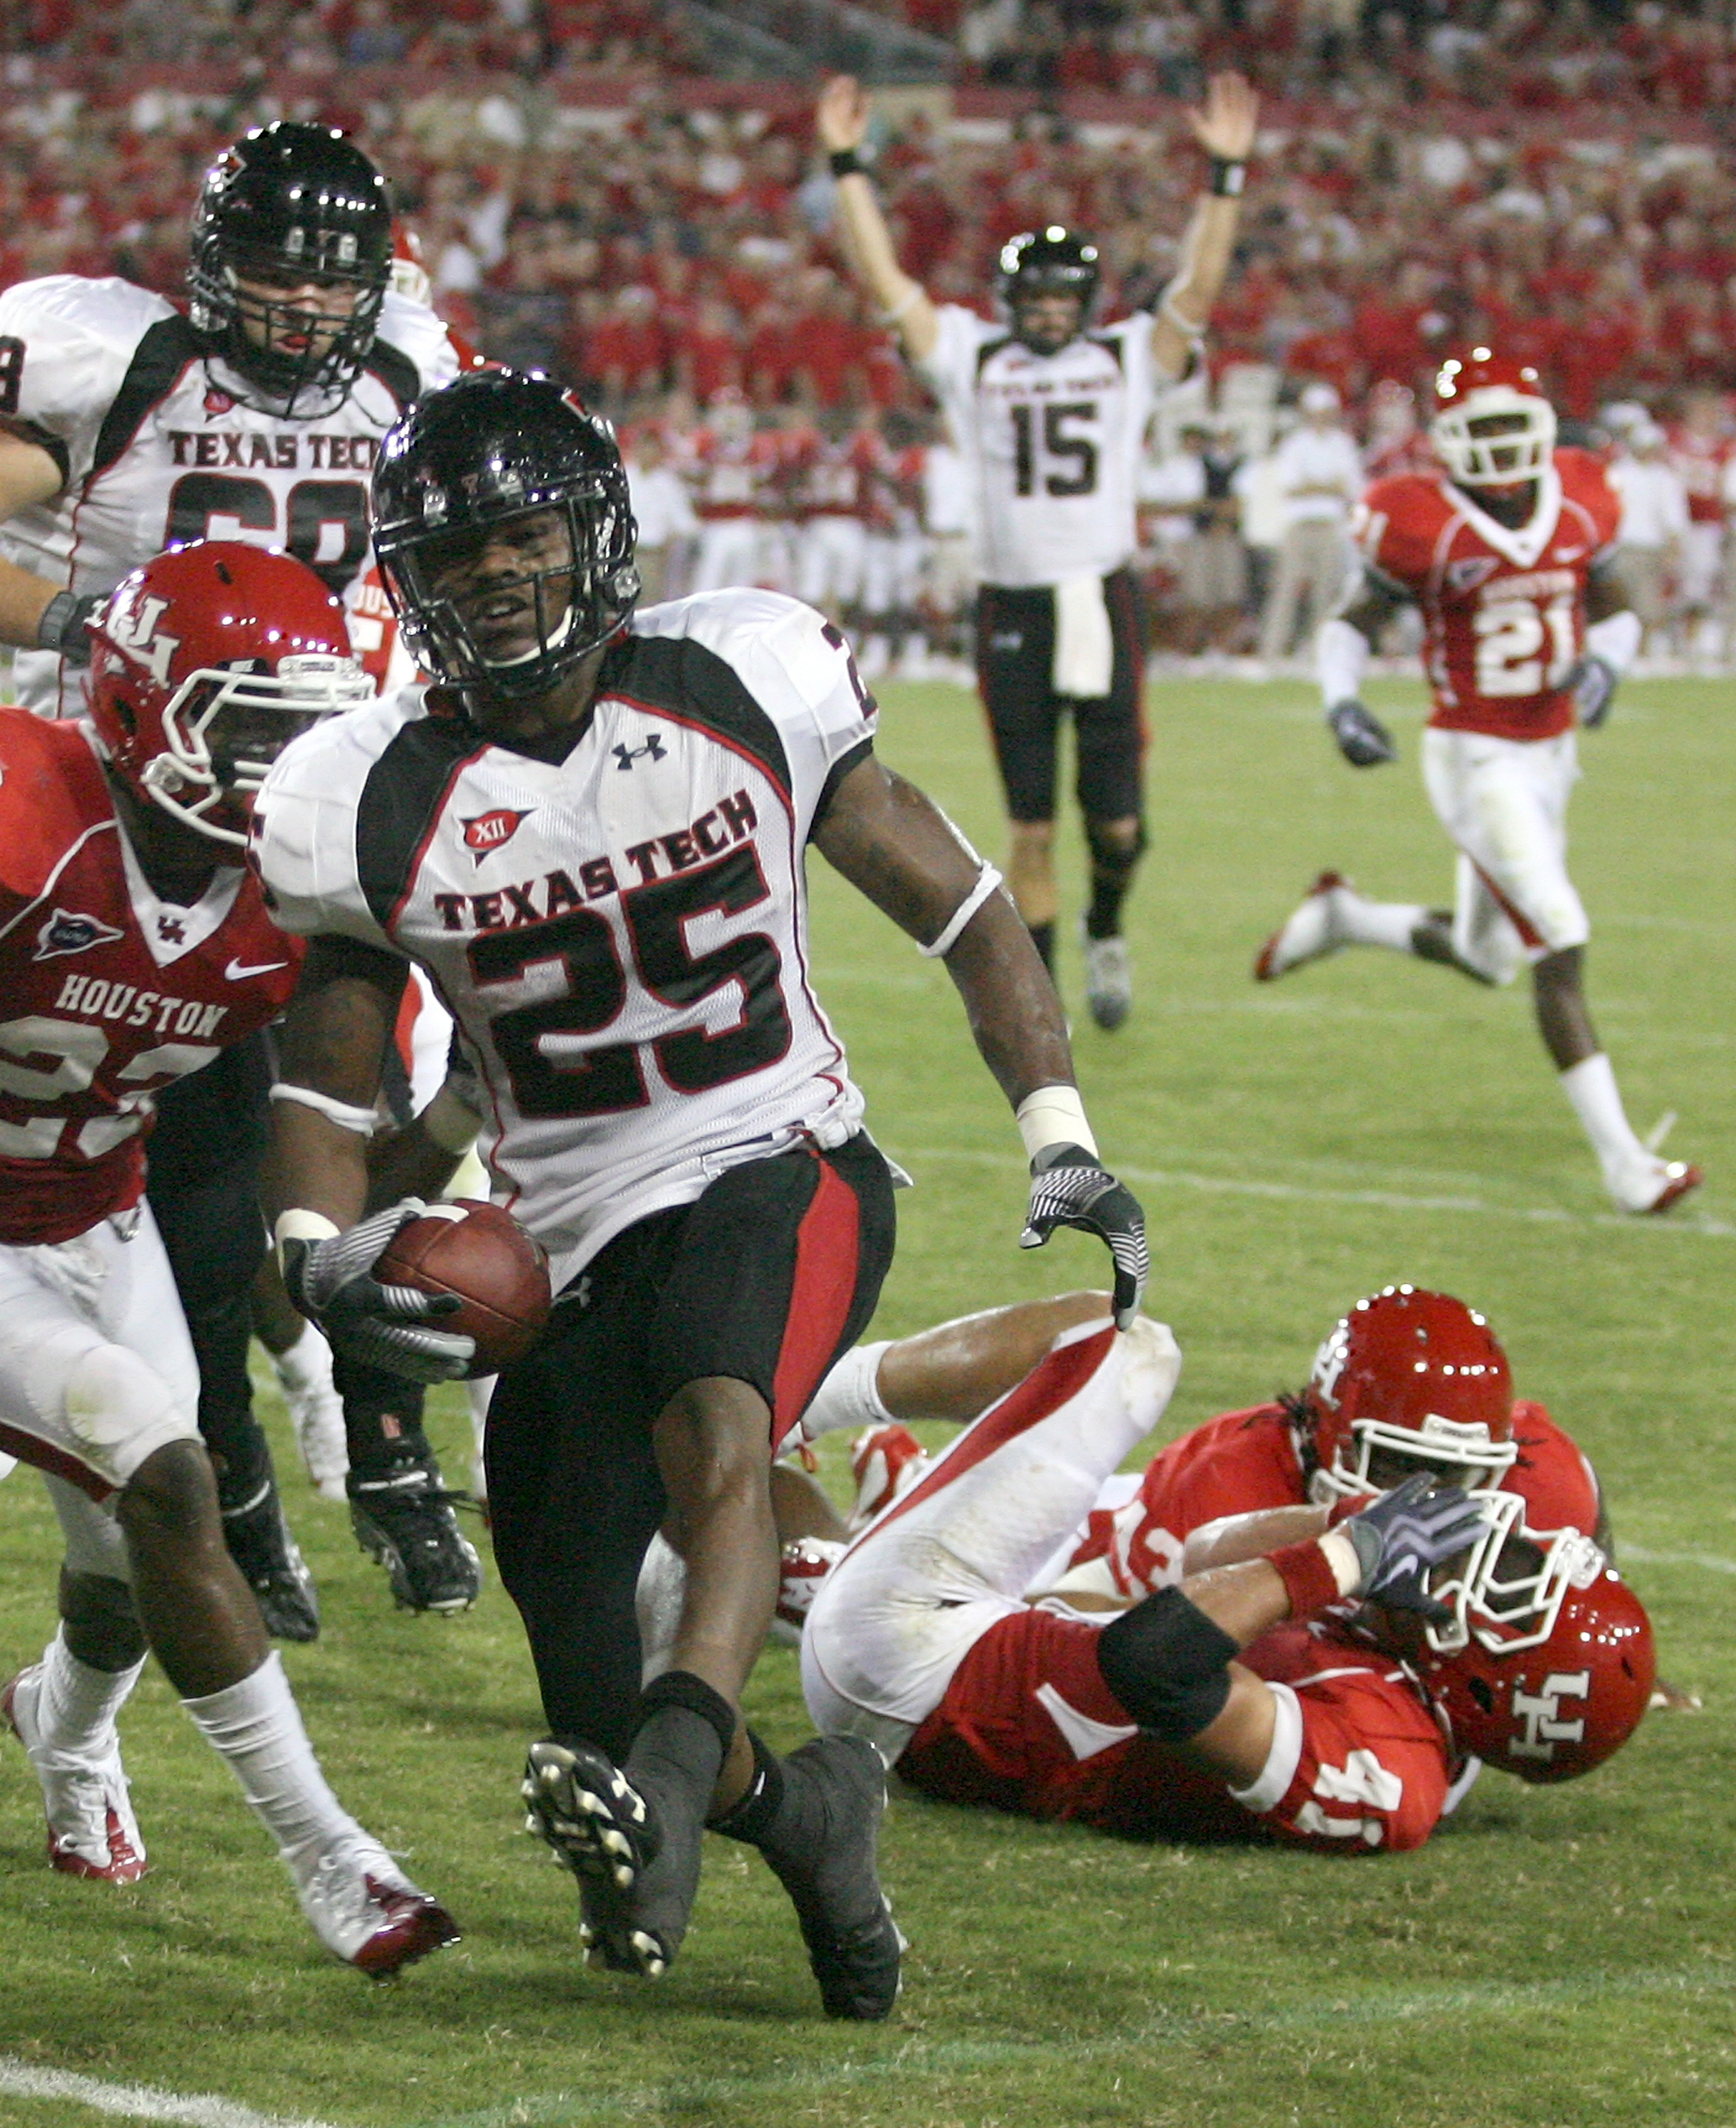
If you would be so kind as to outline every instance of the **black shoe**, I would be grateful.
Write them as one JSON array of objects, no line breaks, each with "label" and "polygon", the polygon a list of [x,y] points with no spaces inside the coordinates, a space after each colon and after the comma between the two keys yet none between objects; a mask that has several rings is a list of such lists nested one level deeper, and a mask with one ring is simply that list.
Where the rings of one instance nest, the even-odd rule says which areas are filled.
[{"label": "black shoe", "polygon": [[287,1527],[274,1479],[268,1475],[263,1484],[237,1504],[221,1507],[221,1521],[228,1551],[255,1595],[268,1632],[273,1638],[304,1643],[316,1640],[320,1628],[319,1605],[314,1580]]},{"label": "black shoe", "polygon": [[879,1752],[860,1737],[837,1736],[811,1741],[783,1762],[787,1789],[799,1782],[806,1790],[786,1852],[781,1841],[762,1843],[761,1850],[793,1900],[827,2015],[851,2021],[878,2021],[889,2015],[900,1988],[900,1958],[905,1945],[879,1885],[875,1858],[877,1832],[885,1802],[885,1772]]},{"label": "black shoe", "polygon": [[684,1931],[691,1891],[678,1912],[652,1911],[666,1905],[643,1881],[662,1848],[660,1831],[644,1798],[604,1754],[585,1744],[564,1746],[550,1738],[530,1746],[520,1793],[529,1808],[525,1828],[538,1834],[581,1882],[584,1942],[608,1969],[657,1978],[666,1970]]},{"label": "black shoe", "polygon": [[353,1530],[362,1549],[387,1569],[396,1604],[411,1611],[448,1613],[468,1608],[476,1602],[482,1584],[482,1570],[477,1552],[458,1527],[453,1503],[468,1501],[468,1495],[445,1489],[432,1454],[425,1452],[384,1465],[350,1471],[346,1480]]}]

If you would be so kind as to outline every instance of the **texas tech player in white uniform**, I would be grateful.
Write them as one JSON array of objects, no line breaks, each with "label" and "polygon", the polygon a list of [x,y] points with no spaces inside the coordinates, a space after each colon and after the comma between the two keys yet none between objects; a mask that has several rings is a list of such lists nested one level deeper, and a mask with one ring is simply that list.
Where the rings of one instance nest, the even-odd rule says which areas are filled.
[{"label": "texas tech player in white uniform", "polygon": [[[381,439],[407,404],[457,373],[458,357],[437,315],[388,291],[366,368],[342,392],[305,402],[291,419],[268,410],[164,298],[121,280],[56,276],[17,284],[0,294],[0,418],[17,433],[48,449],[64,472],[60,492],[0,524],[0,555],[77,595],[106,591],[147,553],[211,536],[285,549],[314,568],[351,614],[352,646],[382,681],[396,627],[381,618],[377,582],[372,577],[367,509],[368,477]],[[13,662],[17,699],[44,715],[78,715],[83,706],[79,677],[55,651],[21,650]]]},{"label": "texas tech player in white uniform", "polygon": [[708,593],[637,614],[604,666],[590,728],[565,762],[553,765],[484,741],[436,688],[415,685],[318,731],[282,762],[259,806],[256,853],[280,921],[292,931],[347,935],[413,957],[434,976],[486,1090],[482,1151],[510,1209],[550,1250],[557,1290],[614,1234],[659,1208],[691,1201],[719,1171],[788,1144],[839,1144],[856,1130],[863,1104],[809,981],[803,851],[832,786],[869,748],[877,718],[838,634],[809,609],[769,591]]}]

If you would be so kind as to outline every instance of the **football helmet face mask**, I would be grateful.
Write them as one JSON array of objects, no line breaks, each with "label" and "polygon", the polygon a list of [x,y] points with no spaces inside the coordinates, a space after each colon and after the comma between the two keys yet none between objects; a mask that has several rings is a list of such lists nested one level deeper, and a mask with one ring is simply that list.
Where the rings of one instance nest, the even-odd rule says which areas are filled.
[{"label": "football helmet face mask", "polygon": [[540,697],[622,625],[641,589],[633,558],[638,534],[613,428],[546,378],[497,369],[467,373],[420,401],[386,437],[372,484],[375,550],[406,644],[422,665],[448,686],[514,701]]},{"label": "football helmet face mask", "polygon": [[320,718],[369,699],[373,686],[352,658],[342,607],[307,568],[285,554],[235,542],[212,541],[168,551],[129,574],[92,622],[91,714],[107,761],[137,796],[203,835],[238,848],[245,844],[253,798],[282,748]]},{"label": "football helmet face mask", "polygon": [[1486,1531],[1464,1560],[1454,1563],[1431,1583],[1431,1592],[1453,1611],[1449,1623],[1426,1627],[1424,1649],[1407,1658],[1449,1723],[1456,1748],[1534,1784],[1564,1780],[1588,1771],[1626,1741],[1647,1711],[1655,1676],[1655,1653],[1649,1622],[1638,1598],[1591,1539],[1572,1529],[1541,1532],[1525,1525],[1522,1500],[1501,1494],[1489,1499]]},{"label": "football helmet face mask", "polygon": [[1466,488],[1513,488],[1536,480],[1550,463],[1557,435],[1557,418],[1534,366],[1500,358],[1485,347],[1444,362],[1435,381],[1435,410],[1429,435],[1454,484]]},{"label": "football helmet face mask", "polygon": [[[1087,237],[1055,224],[1038,232],[1028,232],[1009,240],[999,254],[994,288],[1017,338],[1035,354],[1054,354],[1085,329],[1091,317],[1099,287],[1099,256],[1097,246]],[[1036,315],[1033,306],[1039,297],[1071,297],[1078,304],[1070,328],[1063,330]]]},{"label": "football helmet face mask", "polygon": [[[321,126],[280,120],[252,131],[223,153],[206,174],[193,217],[188,278],[192,322],[232,368],[259,391],[268,410],[282,417],[334,403],[359,374],[371,350],[394,260],[393,218],[387,181],[365,155],[339,132]],[[317,302],[301,292],[319,290]]]},{"label": "football helmet face mask", "polygon": [[1453,1297],[1407,1286],[1390,1287],[1359,1302],[1322,1342],[1300,1402],[1319,1465],[1310,1481],[1310,1498],[1321,1505],[1387,1489],[1418,1468],[1431,1468],[1473,1492],[1497,1487],[1518,1455],[1511,1434],[1512,1387],[1506,1356],[1484,1318]]}]

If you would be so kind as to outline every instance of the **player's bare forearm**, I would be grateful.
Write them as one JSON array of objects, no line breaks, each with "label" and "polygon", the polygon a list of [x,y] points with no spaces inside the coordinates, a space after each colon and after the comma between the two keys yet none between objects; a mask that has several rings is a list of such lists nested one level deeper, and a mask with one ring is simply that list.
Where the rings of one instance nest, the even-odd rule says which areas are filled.
[{"label": "player's bare forearm", "polygon": [[[1163,298],[1153,337],[1154,359],[1167,374],[1179,377],[1185,369],[1193,344],[1204,330],[1231,262],[1240,216],[1240,192],[1211,191],[1199,201],[1183,242],[1178,270]],[[1215,164],[1245,165],[1255,144],[1259,106],[1257,96],[1242,75],[1228,71],[1212,76],[1202,107],[1187,114],[1196,140]]]},{"label": "player's bare forearm", "polygon": [[[26,508],[53,498],[64,485],[61,469],[48,449],[0,427],[0,522]],[[12,562],[0,562],[0,640],[18,648],[36,648],[40,625],[47,606],[62,587]]]},{"label": "player's bare forearm", "polygon": [[1183,1569],[1185,1577],[1254,1559],[1279,1547],[1318,1539],[1327,1528],[1328,1516],[1326,1509],[1311,1505],[1297,1505],[1222,1517],[1190,1532],[1183,1548]]},{"label": "player's bare forearm", "polygon": [[[840,239],[853,277],[877,304],[898,333],[908,355],[920,361],[932,352],[939,331],[932,305],[921,286],[902,270],[870,181],[861,171],[841,175],[836,187]],[[869,116],[867,102],[859,83],[846,75],[828,81],[816,109],[816,130],[820,146],[828,154],[856,150],[866,135]]]},{"label": "player's bare forearm", "polygon": [[[979,881],[981,862],[927,796],[870,756],[845,777],[813,840],[828,862],[913,939],[926,946],[934,943]],[[976,912],[946,956],[948,971],[961,993],[976,1043],[992,1072],[1015,1107],[1040,1085],[1073,1083],[1074,1076],[1062,1007],[1027,931],[1003,890],[996,890]]]},{"label": "player's bare forearm", "polygon": [[367,1208],[371,1213],[411,1195],[429,1200],[439,1198],[448,1187],[462,1159],[432,1138],[420,1117],[401,1129],[375,1139],[368,1148],[367,1166],[368,1183]]},{"label": "player's bare forearm", "polygon": [[[391,954],[342,939],[316,939],[313,943],[279,1038],[280,1079],[286,1087],[304,1089],[345,1110],[371,1113],[377,1100],[385,1046],[392,1031],[407,969]],[[344,1228],[359,1218],[369,1196],[367,1136],[345,1127],[319,1108],[292,1098],[273,1102],[273,1131],[263,1186],[268,1217],[293,1205],[317,1212]]]}]

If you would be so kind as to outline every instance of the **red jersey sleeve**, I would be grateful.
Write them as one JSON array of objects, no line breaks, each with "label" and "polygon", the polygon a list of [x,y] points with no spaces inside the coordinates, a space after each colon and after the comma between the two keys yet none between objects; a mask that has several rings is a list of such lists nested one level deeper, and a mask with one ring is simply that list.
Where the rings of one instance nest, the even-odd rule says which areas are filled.
[{"label": "red jersey sleeve", "polygon": [[1365,492],[1352,516],[1351,535],[1368,569],[1391,588],[1415,598],[1429,575],[1443,522],[1443,504],[1438,482],[1421,475],[1406,474],[1374,482]]},{"label": "red jersey sleeve", "polygon": [[1555,452],[1555,463],[1562,480],[1564,502],[1576,504],[1585,512],[1593,525],[1594,566],[1603,562],[1617,542],[1620,515],[1620,502],[1608,479],[1603,462],[1591,453],[1576,447],[1562,446]]},{"label": "red jersey sleeve", "polygon": [[1520,1452],[1504,1484],[1525,1497],[1528,1525],[1541,1530],[1572,1527],[1589,1536],[1595,1533],[1601,1514],[1601,1492],[1595,1470],[1579,1447],[1541,1404],[1524,1399],[1515,1402],[1511,1428]]}]

